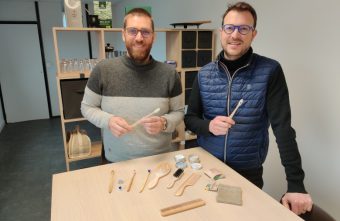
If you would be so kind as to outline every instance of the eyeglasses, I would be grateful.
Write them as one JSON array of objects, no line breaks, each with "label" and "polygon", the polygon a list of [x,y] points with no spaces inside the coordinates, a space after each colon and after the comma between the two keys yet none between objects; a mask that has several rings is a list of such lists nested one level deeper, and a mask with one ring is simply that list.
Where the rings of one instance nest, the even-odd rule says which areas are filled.
[{"label": "eyeglasses", "polygon": [[249,32],[254,30],[255,29],[251,26],[247,25],[238,25],[226,24],[222,26],[223,31],[227,34],[232,34],[235,30],[236,28],[240,34],[245,35],[249,33]]},{"label": "eyeglasses", "polygon": [[132,27],[128,27],[130,28],[126,28],[126,30],[127,34],[133,37],[136,37],[138,34],[139,31],[143,37],[146,38],[150,37],[153,32],[147,29],[139,29]]}]

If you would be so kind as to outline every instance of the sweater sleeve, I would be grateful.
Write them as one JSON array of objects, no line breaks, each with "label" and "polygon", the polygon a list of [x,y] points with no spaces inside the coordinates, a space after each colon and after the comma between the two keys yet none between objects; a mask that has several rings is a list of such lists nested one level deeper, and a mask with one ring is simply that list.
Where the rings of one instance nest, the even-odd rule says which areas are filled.
[{"label": "sweater sleeve", "polygon": [[90,122],[96,126],[103,129],[108,127],[109,120],[113,115],[102,110],[101,107],[102,96],[100,90],[100,74],[99,65],[97,65],[92,72],[90,77],[87,83],[84,94],[83,99],[81,103],[81,112],[84,117]]},{"label": "sweater sleeve", "polygon": [[288,89],[281,65],[279,65],[269,80],[267,96],[267,110],[272,129],[276,139],[280,154],[281,162],[285,169],[286,177],[288,183],[287,192],[295,192],[306,193],[306,191],[303,183],[304,177],[304,172],[302,168],[301,158],[296,141],[296,134],[291,125],[291,114]]},{"label": "sweater sleeve", "polygon": [[207,136],[212,135],[209,130],[209,126],[210,120],[204,119],[203,118],[203,110],[201,98],[199,88],[198,82],[198,78],[196,77],[193,84],[190,96],[186,115],[185,116],[185,122],[186,128],[195,133],[198,135]]}]

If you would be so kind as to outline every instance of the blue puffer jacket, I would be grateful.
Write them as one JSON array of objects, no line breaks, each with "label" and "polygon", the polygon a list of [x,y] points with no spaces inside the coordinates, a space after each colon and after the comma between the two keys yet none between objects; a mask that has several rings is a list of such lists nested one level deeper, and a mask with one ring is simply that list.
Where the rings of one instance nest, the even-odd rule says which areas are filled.
[{"label": "blue puffer jacket", "polygon": [[244,102],[233,117],[236,123],[228,132],[227,136],[198,136],[198,144],[218,158],[222,160],[233,168],[240,170],[245,169],[252,169],[260,167],[264,161],[268,151],[269,137],[268,133],[269,123],[266,107],[266,97],[268,81],[273,72],[280,64],[274,60],[253,53],[247,65],[237,70],[231,78],[226,66],[218,60],[210,63],[202,68],[198,75],[198,80],[202,101],[204,115],[204,119],[212,119],[218,115],[229,116],[241,98]]}]

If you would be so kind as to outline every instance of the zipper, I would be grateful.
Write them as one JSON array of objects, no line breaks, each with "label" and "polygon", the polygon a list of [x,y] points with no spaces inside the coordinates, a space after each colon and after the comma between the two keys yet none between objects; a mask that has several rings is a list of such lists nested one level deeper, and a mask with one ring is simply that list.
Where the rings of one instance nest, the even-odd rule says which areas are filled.
[{"label": "zipper", "polygon": [[[246,64],[246,65],[239,68],[234,72],[233,76],[230,76],[230,73],[227,67],[222,62],[218,61],[221,65],[221,66],[224,70],[226,73],[229,80],[228,86],[227,99],[227,116],[231,115],[230,114],[230,109],[229,111],[230,103],[231,91],[231,87],[233,79],[236,75],[238,71],[249,66],[249,63]],[[224,154],[223,159],[224,163],[226,163],[227,147],[228,131],[227,132],[225,136],[224,147]]]}]

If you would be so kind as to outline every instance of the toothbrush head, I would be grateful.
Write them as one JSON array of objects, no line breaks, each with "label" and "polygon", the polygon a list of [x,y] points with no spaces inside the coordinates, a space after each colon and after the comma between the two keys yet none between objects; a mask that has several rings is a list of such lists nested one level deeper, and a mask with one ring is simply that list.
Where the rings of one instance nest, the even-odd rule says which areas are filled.
[{"label": "toothbrush head", "polygon": [[177,178],[183,175],[184,170],[182,168],[178,168],[180,169],[177,169],[173,175],[173,176]]}]

